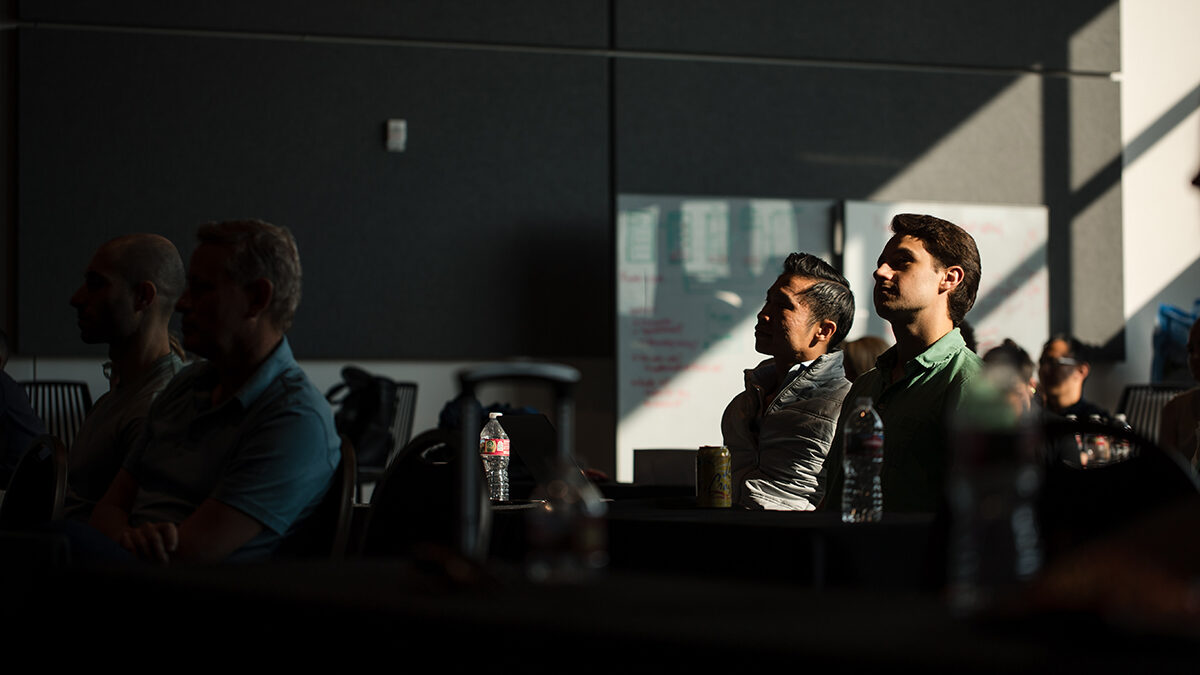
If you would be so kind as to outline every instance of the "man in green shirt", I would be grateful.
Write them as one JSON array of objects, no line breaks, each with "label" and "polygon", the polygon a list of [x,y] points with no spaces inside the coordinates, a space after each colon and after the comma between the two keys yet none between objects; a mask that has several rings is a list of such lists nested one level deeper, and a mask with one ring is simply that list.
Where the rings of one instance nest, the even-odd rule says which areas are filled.
[{"label": "man in green shirt", "polygon": [[[927,215],[900,214],[890,223],[894,234],[878,259],[873,297],[877,313],[891,324],[897,343],[878,358],[874,369],[857,377],[845,400],[852,404],[858,397],[870,397],[884,424],[883,507],[885,512],[935,512],[944,500],[944,483],[950,459],[946,418],[956,408],[964,387],[981,368],[981,359],[967,348],[958,327],[975,301],[981,273],[980,256],[972,236],[953,223]],[[842,432],[854,405],[843,405],[834,442],[823,469],[829,487],[823,507],[839,511],[842,497],[844,441]]]}]

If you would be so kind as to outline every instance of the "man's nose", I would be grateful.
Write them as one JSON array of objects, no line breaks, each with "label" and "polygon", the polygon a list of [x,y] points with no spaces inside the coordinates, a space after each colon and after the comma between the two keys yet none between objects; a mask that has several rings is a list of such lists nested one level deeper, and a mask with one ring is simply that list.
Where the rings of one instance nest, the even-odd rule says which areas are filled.
[{"label": "man's nose", "polygon": [[873,277],[878,280],[884,280],[891,277],[891,268],[885,263],[879,265],[873,273]]},{"label": "man's nose", "polygon": [[84,303],[82,297],[84,291],[83,287],[78,288],[69,299],[69,304],[73,307],[77,308],[81,307]]}]

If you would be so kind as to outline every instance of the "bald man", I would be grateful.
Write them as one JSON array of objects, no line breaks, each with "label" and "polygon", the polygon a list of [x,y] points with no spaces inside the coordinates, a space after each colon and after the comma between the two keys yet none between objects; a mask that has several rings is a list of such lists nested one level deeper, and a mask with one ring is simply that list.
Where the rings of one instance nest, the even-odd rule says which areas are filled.
[{"label": "bald man", "polygon": [[143,428],[150,403],[183,366],[168,330],[168,323],[186,284],[183,262],[177,248],[166,238],[151,234],[132,234],[108,241],[97,250],[86,269],[83,283],[69,301],[76,311],[82,340],[87,344],[108,344],[110,390],[95,403],[69,452],[69,491],[66,504],[67,517],[87,521],[93,508],[106,491]]}]

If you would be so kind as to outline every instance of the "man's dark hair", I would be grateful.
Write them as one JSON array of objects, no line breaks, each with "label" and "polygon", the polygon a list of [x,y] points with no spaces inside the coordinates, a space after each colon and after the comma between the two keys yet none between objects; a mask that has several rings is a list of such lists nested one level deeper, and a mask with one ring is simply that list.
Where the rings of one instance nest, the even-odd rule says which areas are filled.
[{"label": "man's dark hair", "polygon": [[10,354],[7,334],[2,330],[0,330],[0,370],[4,370],[5,366]]},{"label": "man's dark hair", "polygon": [[1010,338],[1006,338],[1002,344],[987,351],[982,358],[983,363],[1009,366],[1021,374],[1026,382],[1033,377],[1034,364],[1029,354]]},{"label": "man's dark hair", "polygon": [[1085,363],[1090,364],[1092,359],[1092,348],[1071,335],[1066,333],[1053,334],[1044,344],[1042,350],[1044,353],[1051,343],[1058,341],[1062,341],[1067,344],[1069,350],[1067,356],[1074,359],[1081,364]]},{"label": "man's dark hair", "polygon": [[814,279],[815,283],[800,294],[804,300],[809,311],[812,321],[831,320],[836,324],[837,328],[829,343],[830,350],[840,344],[851,328],[855,309],[854,297],[844,276],[828,263],[816,256],[806,253],[797,252],[789,255],[784,262],[783,269],[784,274]]},{"label": "man's dark hair", "polygon": [[938,264],[944,268],[954,266],[962,267],[964,273],[963,280],[951,294],[949,300],[949,315],[954,325],[958,327],[975,302],[981,275],[981,265],[979,253],[974,238],[960,227],[950,222],[929,215],[899,214],[892,219],[891,229],[897,236],[908,235],[920,240]]}]

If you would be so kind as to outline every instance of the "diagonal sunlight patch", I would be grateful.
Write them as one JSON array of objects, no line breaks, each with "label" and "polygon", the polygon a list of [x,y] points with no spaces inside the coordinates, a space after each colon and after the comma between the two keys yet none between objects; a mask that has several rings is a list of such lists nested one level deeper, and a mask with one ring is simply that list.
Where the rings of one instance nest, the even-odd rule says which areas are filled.
[{"label": "diagonal sunlight patch", "polygon": [[721,443],[720,418],[726,404],[744,387],[742,371],[768,358],[754,351],[754,325],[766,291],[780,273],[783,259],[792,251],[806,251],[831,260],[830,211],[834,201],[800,201],[621,195],[618,202],[617,233],[618,324],[617,349],[618,385],[617,480],[632,481],[634,448],[690,448]]}]

